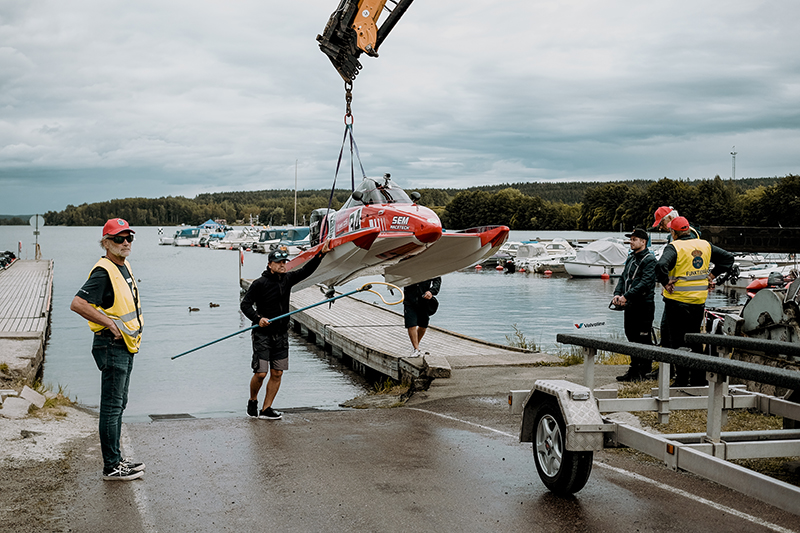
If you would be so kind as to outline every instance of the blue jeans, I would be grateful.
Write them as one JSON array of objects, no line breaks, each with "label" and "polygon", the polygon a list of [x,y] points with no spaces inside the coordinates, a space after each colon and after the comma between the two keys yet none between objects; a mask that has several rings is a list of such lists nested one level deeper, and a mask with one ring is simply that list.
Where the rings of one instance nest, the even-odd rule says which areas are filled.
[{"label": "blue jeans", "polygon": [[129,352],[123,340],[115,340],[104,330],[103,334],[95,336],[92,348],[92,353],[98,369],[102,372],[99,425],[99,433],[105,471],[117,466],[122,459],[120,448],[120,438],[123,412],[127,404],[130,377],[133,366],[133,354]]}]

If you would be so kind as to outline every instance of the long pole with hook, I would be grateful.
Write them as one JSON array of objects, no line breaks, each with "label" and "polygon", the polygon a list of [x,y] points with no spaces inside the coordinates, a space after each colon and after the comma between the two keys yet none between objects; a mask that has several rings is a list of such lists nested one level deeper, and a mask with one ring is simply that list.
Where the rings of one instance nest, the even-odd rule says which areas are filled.
[{"label": "long pole with hook", "polygon": [[[379,284],[386,285],[390,287],[399,289],[399,287],[383,282],[375,282],[366,284],[355,290],[332,297],[276,317],[269,319],[269,322],[274,322],[292,315],[326,303],[332,302],[338,299],[360,292],[366,291],[375,293],[388,305],[397,305],[403,301],[402,292],[400,300],[396,302],[388,302],[378,293],[372,289],[372,284]],[[192,349],[171,357],[171,360],[173,360],[221,341],[254,329],[261,326],[256,325],[240,330],[217,339]]]}]

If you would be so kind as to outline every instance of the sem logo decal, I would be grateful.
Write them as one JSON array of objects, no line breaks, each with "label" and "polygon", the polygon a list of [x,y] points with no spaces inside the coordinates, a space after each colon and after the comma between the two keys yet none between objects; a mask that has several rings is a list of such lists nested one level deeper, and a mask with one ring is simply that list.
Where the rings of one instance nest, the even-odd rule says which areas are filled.
[{"label": "sem logo decal", "polygon": [[392,220],[392,225],[407,225],[409,221],[409,217],[407,216],[394,216]]}]

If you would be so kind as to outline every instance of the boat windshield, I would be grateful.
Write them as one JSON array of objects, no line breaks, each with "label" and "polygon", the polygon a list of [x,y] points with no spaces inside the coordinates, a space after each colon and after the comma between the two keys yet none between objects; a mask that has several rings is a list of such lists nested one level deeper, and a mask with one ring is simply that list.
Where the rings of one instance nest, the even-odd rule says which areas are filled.
[{"label": "boat windshield", "polygon": [[371,179],[366,179],[355,189],[363,194],[360,200],[356,200],[351,196],[345,204],[344,208],[356,207],[365,205],[382,204],[405,203],[411,204],[413,202],[403,189],[397,187],[390,183],[387,185],[379,184]]}]

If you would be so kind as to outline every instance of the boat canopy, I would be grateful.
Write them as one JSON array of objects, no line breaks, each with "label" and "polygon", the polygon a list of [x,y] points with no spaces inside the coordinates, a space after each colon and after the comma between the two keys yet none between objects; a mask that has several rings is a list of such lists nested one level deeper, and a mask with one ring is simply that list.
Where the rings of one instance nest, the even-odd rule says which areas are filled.
[{"label": "boat canopy", "polygon": [[571,262],[586,264],[590,264],[604,266],[613,266],[625,263],[628,255],[628,251],[625,246],[621,244],[612,238],[608,238],[595,241],[578,250],[575,259]]},{"label": "boat canopy", "polygon": [[351,196],[342,208],[348,208],[357,207],[365,205],[401,203],[399,204],[410,204],[414,203],[405,191],[387,179],[364,178],[364,179],[355,190],[361,192],[361,199],[356,199]]}]

